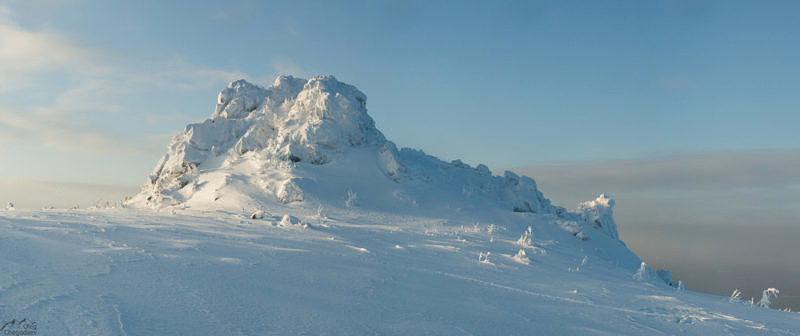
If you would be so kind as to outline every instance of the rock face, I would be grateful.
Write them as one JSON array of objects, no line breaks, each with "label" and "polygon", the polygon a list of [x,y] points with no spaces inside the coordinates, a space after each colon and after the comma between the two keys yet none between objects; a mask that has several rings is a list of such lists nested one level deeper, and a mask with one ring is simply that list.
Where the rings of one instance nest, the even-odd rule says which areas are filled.
[{"label": "rock face", "polygon": [[[376,128],[374,120],[367,114],[366,96],[353,86],[338,81],[332,76],[318,76],[307,80],[288,76],[280,76],[267,89],[242,80],[234,81],[219,94],[217,106],[210,119],[187,126],[185,130],[173,138],[164,157],[160,160],[140,192],[127,202],[127,206],[148,208],[185,207],[205,209],[245,209],[253,214],[269,204],[303,204],[308,202],[336,206],[343,202],[349,207],[356,203],[361,207],[404,212],[422,209],[466,209],[494,205],[516,212],[550,214],[566,219],[591,223],[613,237],[618,238],[610,209],[614,201],[596,200],[573,213],[552,205],[537,188],[533,179],[508,172],[496,177],[484,164],[473,168],[458,160],[447,163],[417,150],[399,149]],[[348,201],[353,197],[359,198],[357,203]]]}]

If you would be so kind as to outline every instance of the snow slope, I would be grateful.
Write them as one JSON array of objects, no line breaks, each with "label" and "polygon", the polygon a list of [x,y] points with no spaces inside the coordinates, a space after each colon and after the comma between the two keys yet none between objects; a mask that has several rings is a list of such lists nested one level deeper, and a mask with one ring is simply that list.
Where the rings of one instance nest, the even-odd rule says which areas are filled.
[{"label": "snow slope", "polygon": [[106,209],[25,211],[0,211],[0,317],[5,320],[26,318],[37,322],[40,335],[278,335],[295,334],[590,335],[800,335],[800,314],[728,302],[728,298],[702,294],[671,287],[651,274],[635,281],[640,260],[611,237],[593,230],[588,241],[572,235],[570,224],[559,222],[554,216],[489,209],[476,215],[453,210],[436,217],[364,211],[353,208],[323,209],[321,217],[314,209],[275,204],[259,219],[225,211]]},{"label": "snow slope", "polygon": [[690,292],[672,280],[667,271],[653,272],[620,241],[612,209],[615,201],[604,195],[580,205],[573,211],[553,205],[537,189],[534,180],[508,172],[495,177],[484,164],[473,167],[456,160],[448,163],[416,150],[400,149],[385,139],[366,111],[366,95],[330,76],[301,79],[283,76],[267,89],[239,80],[221,92],[213,118],[188,127],[175,137],[140,193],[125,202],[129,208],[72,210],[0,210],[0,261],[5,267],[0,276],[0,321],[36,321],[39,335],[94,335],[211,334],[215,335],[356,334],[580,335],[591,334],[638,335],[680,334],[701,335],[799,335],[800,315],[731,302],[726,298]]}]

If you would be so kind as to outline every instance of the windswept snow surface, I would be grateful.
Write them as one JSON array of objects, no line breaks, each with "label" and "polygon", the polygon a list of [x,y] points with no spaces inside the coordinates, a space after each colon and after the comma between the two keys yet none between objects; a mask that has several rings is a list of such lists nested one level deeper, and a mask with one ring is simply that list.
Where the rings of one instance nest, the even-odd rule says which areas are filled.
[{"label": "windswept snow surface", "polygon": [[[39,335],[205,335],[370,334],[513,335],[800,335],[800,314],[729,302],[728,298],[697,293],[668,286],[655,275],[634,280],[641,261],[617,241],[601,233],[583,241],[560,225],[558,217],[490,208],[475,214],[454,209],[437,217],[362,211],[355,208],[317,209],[276,204],[264,210],[263,219],[251,219],[250,214],[219,211],[107,209],[26,211],[0,211],[0,317],[5,321],[26,318],[37,322]],[[519,242],[531,226],[528,243]]]},{"label": "windswept snow surface", "polygon": [[399,149],[384,137],[366,112],[366,95],[330,76],[301,79],[283,76],[267,89],[239,80],[223,90],[211,119],[190,126],[176,136],[140,192],[119,209],[53,210],[0,210],[0,321],[20,330],[19,321],[35,321],[39,335],[229,335],[298,334],[575,335],[598,334],[635,335],[685,334],[704,335],[798,335],[800,316],[686,290],[663,271],[654,272],[621,243],[612,212],[614,201],[605,194],[570,211],[549,203],[532,179],[507,172],[497,177],[484,165],[470,166],[458,160],[447,163],[417,150]]}]

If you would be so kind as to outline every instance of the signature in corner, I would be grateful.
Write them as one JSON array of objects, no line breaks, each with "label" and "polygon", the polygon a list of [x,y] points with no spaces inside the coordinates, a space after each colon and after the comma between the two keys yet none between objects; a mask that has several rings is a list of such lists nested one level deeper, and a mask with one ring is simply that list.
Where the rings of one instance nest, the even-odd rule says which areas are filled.
[{"label": "signature in corner", "polygon": [[10,327],[18,326],[22,326],[23,324],[24,323],[28,321],[28,320],[29,319],[25,318],[21,320],[12,319],[12,320],[5,323],[1,326],[0,327],[0,331],[2,331],[6,329],[6,327],[12,326]]}]

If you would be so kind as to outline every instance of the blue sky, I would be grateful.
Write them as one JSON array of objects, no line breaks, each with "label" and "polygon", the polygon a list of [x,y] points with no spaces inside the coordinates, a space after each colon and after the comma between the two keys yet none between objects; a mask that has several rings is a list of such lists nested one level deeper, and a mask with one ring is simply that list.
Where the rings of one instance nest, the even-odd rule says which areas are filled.
[{"label": "blue sky", "polygon": [[473,164],[484,163],[495,169],[560,162],[635,158],[676,153],[800,148],[799,124],[800,52],[797,2],[665,1],[596,2],[532,1],[489,2],[401,1],[326,2],[203,1],[183,2],[141,1],[11,1],[0,1],[0,106],[1,176],[5,178],[140,184],[166,147],[169,137],[189,123],[209,117],[218,91],[229,81],[242,77],[267,86],[278,73],[301,75],[330,74],[363,90],[369,98],[368,106],[380,129],[398,145],[423,149],[447,160],[459,158]]}]

